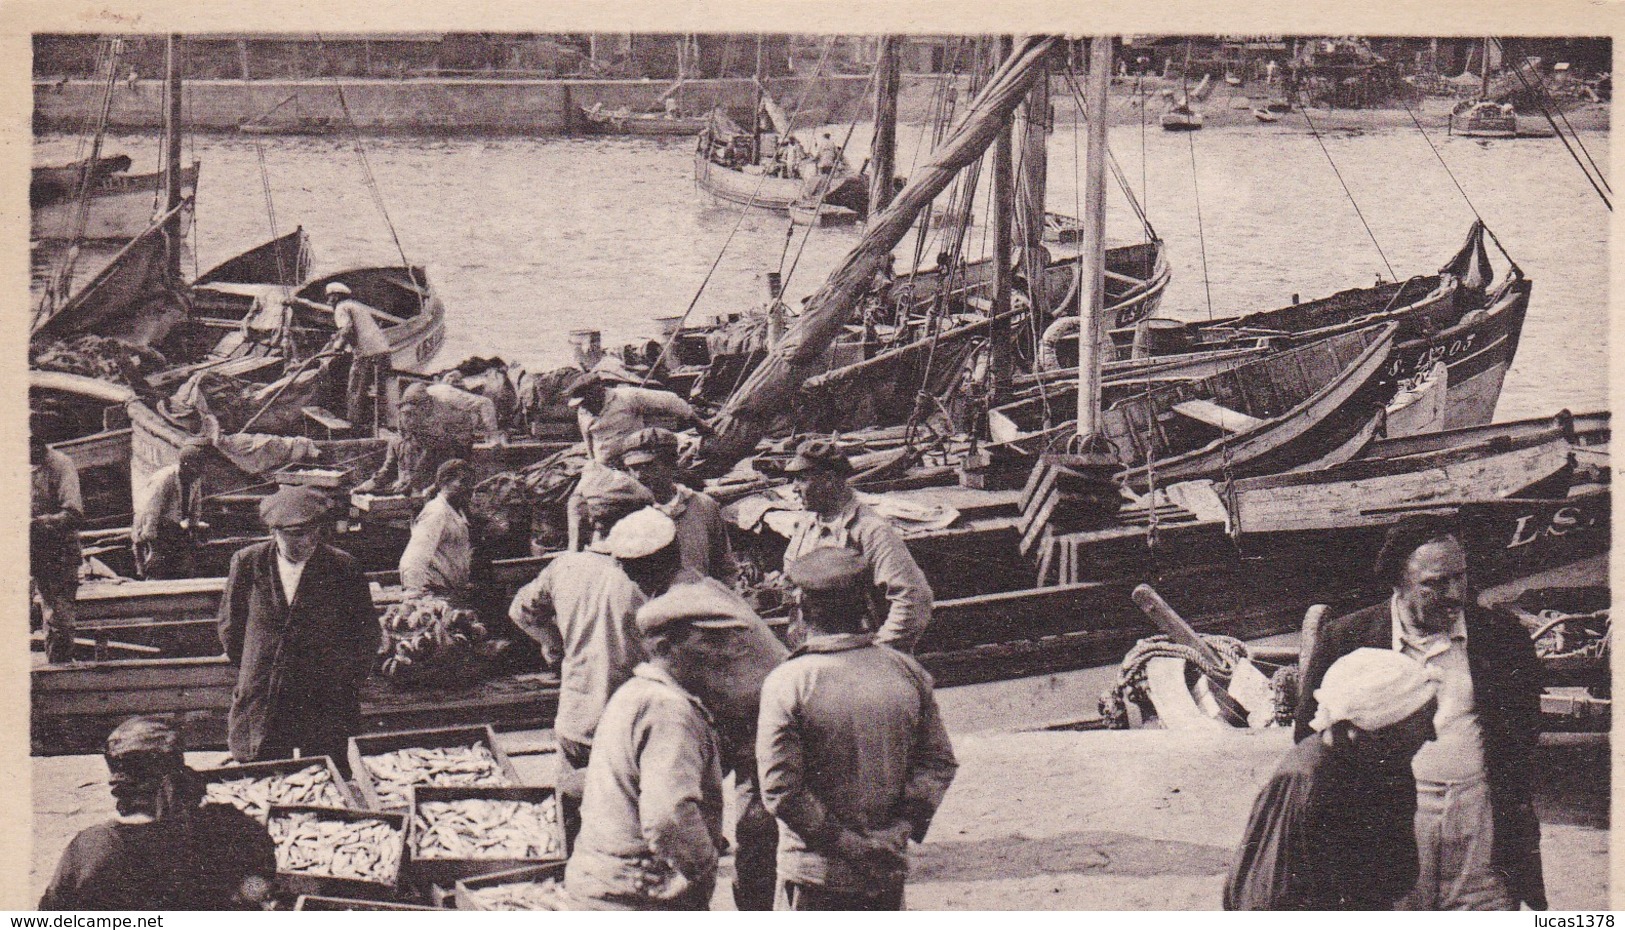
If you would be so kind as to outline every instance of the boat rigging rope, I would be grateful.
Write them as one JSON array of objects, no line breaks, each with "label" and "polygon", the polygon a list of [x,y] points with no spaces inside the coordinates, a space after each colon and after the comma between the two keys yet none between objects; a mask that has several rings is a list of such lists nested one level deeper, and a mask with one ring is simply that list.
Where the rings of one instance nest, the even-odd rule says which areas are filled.
[{"label": "boat rigging rope", "polygon": [[1325,155],[1333,171],[1383,262],[1388,271],[1390,281],[1398,279],[1379,243],[1324,142],[1308,111],[1308,107],[1300,100],[1298,104],[1312,135]]},{"label": "boat rigging rope", "polygon": [[1203,273],[1203,280],[1208,318],[1211,323],[1213,317],[1213,312],[1208,261],[1205,244],[1205,228],[1203,220],[1199,186],[1194,132],[1186,132],[1189,146],[1192,174],[1193,194],[1199,241],[1199,247]]},{"label": "boat rigging rope", "polygon": [[[1612,194],[1612,189],[1602,171],[1593,159],[1583,141],[1567,119],[1561,108],[1552,101],[1544,86],[1544,81],[1538,71],[1533,71],[1537,85],[1531,86],[1523,73],[1523,68],[1514,67],[1513,72],[1523,86],[1535,97],[1537,105],[1559,138],[1567,143],[1552,117],[1551,110],[1555,109],[1557,114],[1580,149],[1603,188]],[[1501,44],[1500,39],[1493,39],[1499,48]],[[1569,154],[1574,156],[1573,148],[1569,148]],[[1547,102],[1552,102],[1552,107],[1548,109]],[[1586,167],[1581,164],[1582,172]]]},{"label": "boat rigging rope", "polygon": [[[411,266],[389,213],[380,188],[376,180],[356,123],[348,107],[342,83],[336,74],[332,82],[347,126],[352,139],[369,193],[385,222],[403,265],[411,278]],[[325,53],[323,37],[317,33],[318,47]],[[425,296],[419,291],[418,296],[421,310],[426,300]]]},{"label": "boat rigging rope", "polygon": [[279,235],[271,184],[263,144],[256,142],[255,144],[259,165],[271,239],[279,277],[283,282],[288,280],[287,270],[284,265],[282,250],[276,244]]},{"label": "boat rigging rope", "polygon": [[[667,357],[682,331],[733,240],[741,228],[768,176],[764,173],[758,176],[757,184],[746,204],[741,206],[737,219],[683,314],[662,343],[661,349],[640,382],[640,386],[646,386]],[[834,42],[834,37],[830,37],[825,43],[814,77],[821,73]],[[792,125],[809,95],[804,90],[789,121]],[[752,114],[753,125],[759,114]]]},{"label": "boat rigging rope", "polygon": [[[1612,211],[1611,203],[1604,190],[1612,193],[1611,187],[1596,165],[1576,133],[1574,136],[1575,143],[1579,144],[1591,169],[1587,170],[1587,165],[1581,161],[1563,130],[1559,129],[1542,99],[1545,95],[1543,88],[1537,90],[1529,84],[1519,69],[1513,69],[1519,80],[1530,93],[1536,96],[1537,104],[1558,138],[1587,179],[1607,208]],[[1568,124],[1565,116],[1563,123]],[[1573,132],[1571,125],[1568,131]]]}]

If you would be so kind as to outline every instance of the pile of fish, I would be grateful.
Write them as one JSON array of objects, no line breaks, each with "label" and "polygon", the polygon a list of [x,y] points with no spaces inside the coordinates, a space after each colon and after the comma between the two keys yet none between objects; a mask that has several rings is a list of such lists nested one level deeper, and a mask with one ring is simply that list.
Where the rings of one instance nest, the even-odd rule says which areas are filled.
[{"label": "pile of fish", "polygon": [[438,747],[434,748],[412,747],[363,758],[363,764],[373,780],[378,803],[385,808],[403,808],[408,805],[409,790],[414,786],[461,787],[509,787],[512,783],[499,766],[489,747],[480,742],[470,746]]},{"label": "pile of fish", "polygon": [[314,812],[297,812],[271,819],[267,827],[275,845],[279,872],[297,873],[393,885],[399,872],[402,843],[400,832],[382,820],[344,820],[325,818]]},{"label": "pile of fish", "polygon": [[414,856],[423,859],[551,859],[564,857],[559,837],[556,804],[552,799],[541,802],[486,799],[464,799],[448,801],[425,801],[419,804],[414,820]]},{"label": "pile of fish", "polygon": [[492,639],[474,611],[454,607],[443,598],[418,594],[389,607],[380,619],[383,634],[379,653],[382,658],[381,671],[388,678],[402,684],[432,685],[449,680],[468,681],[475,664],[498,654],[509,645],[506,641]]},{"label": "pile of fish", "polygon": [[265,824],[272,804],[341,808],[349,806],[346,796],[334,780],[326,765],[314,764],[294,772],[256,777],[246,777],[210,782],[205,788],[205,803],[228,803]]},{"label": "pile of fish", "polygon": [[549,878],[540,880],[517,882],[476,889],[468,889],[466,893],[477,910],[503,911],[555,910],[561,907],[560,891],[557,880]]}]

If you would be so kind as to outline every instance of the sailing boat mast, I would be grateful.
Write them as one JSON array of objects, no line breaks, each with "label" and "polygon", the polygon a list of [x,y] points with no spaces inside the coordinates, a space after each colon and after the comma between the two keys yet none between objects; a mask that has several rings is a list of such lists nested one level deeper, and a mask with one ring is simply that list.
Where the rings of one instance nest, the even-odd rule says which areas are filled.
[{"label": "sailing boat mast", "polygon": [[1080,299],[1078,412],[1076,427],[1077,436],[1085,443],[1098,436],[1100,428],[1102,341],[1104,337],[1105,203],[1106,113],[1112,54],[1110,38],[1097,36],[1090,39],[1090,56],[1085,95],[1087,139],[1081,258],[1083,262]]},{"label": "sailing boat mast", "polygon": [[1480,101],[1487,101],[1489,97],[1489,62],[1491,37],[1486,36],[1483,41],[1483,47],[1481,63],[1481,88]]},{"label": "sailing boat mast", "polygon": [[897,106],[900,81],[899,53],[900,39],[895,36],[883,36],[880,41],[876,65],[876,87],[874,111],[875,130],[870,164],[871,180],[868,216],[876,216],[889,205],[893,192],[896,163],[895,159]]},{"label": "sailing boat mast", "polygon": [[166,186],[165,213],[170,217],[165,233],[167,240],[167,261],[171,280],[180,280],[182,222],[181,213],[175,209],[180,205],[182,190],[180,129],[182,117],[182,92],[181,71],[178,59],[181,37],[171,33],[166,44],[167,111],[165,121],[165,176]]},{"label": "sailing boat mast", "polygon": [[714,420],[716,436],[705,446],[706,471],[717,474],[748,454],[776,416],[786,410],[806,379],[815,373],[860,295],[869,287],[886,256],[907,233],[916,218],[952,181],[957,174],[980,157],[1037,78],[1037,65],[1045,59],[1057,40],[1052,36],[1024,37],[966,111],[959,125],[934,152],[884,212],[872,219],[863,236],[813,296],[793,326],[731,397]]},{"label": "sailing boat mast", "polygon": [[1028,287],[1033,316],[1040,328],[1048,322],[1047,290],[1043,285],[1047,262],[1042,245],[1047,191],[1047,138],[1050,127],[1050,95],[1048,66],[1044,66],[1019,113],[1022,149],[1018,215],[1023,235],[1021,265]]},{"label": "sailing boat mast", "polygon": [[[994,276],[994,292],[991,315],[995,321],[989,335],[991,350],[990,374],[995,402],[1007,393],[1013,374],[1012,344],[1013,326],[1009,319],[1013,274],[1011,259],[1014,251],[1015,187],[1013,156],[1013,127],[1011,121],[1006,121],[995,138],[993,156],[993,219],[995,238],[993,254]],[[1001,64],[1009,58],[1013,43],[1008,35],[997,39],[997,59]]]},{"label": "sailing boat mast", "polygon": [[753,109],[751,118],[752,162],[760,162],[760,123],[763,106],[764,86],[764,60],[763,37],[759,32],[756,37]]}]

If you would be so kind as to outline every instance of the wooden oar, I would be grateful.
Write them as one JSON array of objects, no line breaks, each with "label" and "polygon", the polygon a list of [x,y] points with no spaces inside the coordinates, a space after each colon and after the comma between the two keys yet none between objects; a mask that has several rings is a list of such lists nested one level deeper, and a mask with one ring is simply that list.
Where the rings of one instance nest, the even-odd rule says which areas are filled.
[{"label": "wooden oar", "polygon": [[[1210,691],[1221,713],[1239,722],[1245,722],[1257,727],[1272,719],[1274,714],[1273,691],[1268,680],[1249,660],[1242,658],[1234,664],[1228,689],[1222,691],[1214,684]],[[1216,667],[1223,665],[1223,658],[1148,585],[1142,584],[1135,588],[1130,597],[1152,622],[1175,642],[1193,648],[1204,661]]]}]

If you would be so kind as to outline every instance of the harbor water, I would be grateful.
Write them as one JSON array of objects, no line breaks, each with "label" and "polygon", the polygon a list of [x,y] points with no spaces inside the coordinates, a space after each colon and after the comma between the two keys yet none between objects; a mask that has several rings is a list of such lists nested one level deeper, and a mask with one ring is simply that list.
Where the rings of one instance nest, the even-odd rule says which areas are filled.
[{"label": "harbor water", "polygon": [[[778,216],[711,202],[692,182],[693,140],[609,138],[422,138],[272,137],[198,134],[187,139],[185,157],[202,161],[192,265],[201,270],[299,224],[312,236],[318,273],[369,264],[424,264],[447,306],[447,338],[438,363],[449,366],[470,355],[496,355],[538,369],[567,363],[570,330],[600,328],[607,346],[659,335],[657,320],[692,311],[692,321],[761,305],[769,272],[784,270],[792,302],[813,292],[860,235],[856,228],[807,231]],[[1434,132],[1340,129],[1336,115],[1314,114],[1318,136],[1298,126],[1225,127],[1189,134],[1164,133],[1153,125],[1113,127],[1110,142],[1117,162],[1167,246],[1174,274],[1161,313],[1198,320],[1266,309],[1374,282],[1435,272],[1460,247],[1476,212],[1535,284],[1528,321],[1496,415],[1499,420],[1605,408],[1608,400],[1608,213],[1557,139],[1476,140]],[[1049,210],[1078,214],[1083,127],[1061,122],[1049,142]],[[131,154],[138,172],[157,165],[157,140],[150,136],[110,136],[102,152]],[[35,164],[61,164],[83,155],[83,139],[47,134],[34,142]],[[1109,196],[1108,236],[1127,241],[1141,234],[1125,194],[1114,186]],[[899,134],[899,172],[906,175],[925,158],[926,128],[904,125]],[[866,157],[870,128],[863,124],[826,127],[856,166]],[[899,272],[934,256],[940,244],[905,242],[896,252]],[[974,256],[990,248],[991,229],[981,205],[965,251]],[[1598,164],[1608,164],[1607,133],[1582,131],[1580,138]],[[1498,271],[1506,260],[1491,248]]]}]

